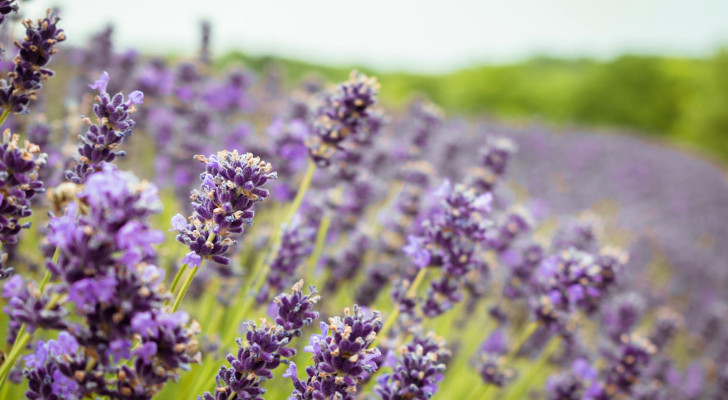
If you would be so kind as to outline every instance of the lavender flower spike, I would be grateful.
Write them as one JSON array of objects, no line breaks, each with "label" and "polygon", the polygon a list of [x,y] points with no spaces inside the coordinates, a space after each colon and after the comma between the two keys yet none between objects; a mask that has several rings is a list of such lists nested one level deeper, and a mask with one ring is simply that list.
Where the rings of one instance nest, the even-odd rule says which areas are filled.
[{"label": "lavender flower spike", "polygon": [[301,289],[303,285],[302,279],[292,287],[292,294],[282,294],[277,297],[274,304],[278,307],[275,325],[262,320],[260,326],[250,321],[245,323],[245,340],[237,339],[239,348],[236,355],[230,354],[226,358],[231,367],[221,366],[216,379],[216,386],[215,395],[207,393],[197,399],[210,400],[229,400],[246,399],[263,400],[262,396],[265,392],[262,383],[274,377],[272,371],[280,365],[283,358],[290,358],[296,354],[296,350],[288,347],[293,337],[300,336],[300,329],[310,324],[314,319],[318,318],[318,312],[312,311],[313,306],[319,299],[312,287],[309,295],[303,295]]},{"label": "lavender flower spike", "polygon": [[230,260],[224,255],[235,242],[234,237],[242,234],[244,225],[251,225],[254,215],[253,207],[256,202],[266,199],[270,194],[264,187],[268,180],[277,178],[277,173],[273,172],[272,165],[249,153],[239,154],[236,150],[231,152],[225,150],[209,157],[195,156],[197,160],[206,164],[205,172],[201,176],[202,183],[199,189],[192,191],[191,198],[194,211],[187,221],[179,214],[172,218],[172,228],[178,231],[177,240],[189,247],[190,251],[184,259],[191,266],[199,266],[203,258],[208,258],[220,264],[227,265]]},{"label": "lavender flower spike", "polygon": [[[38,146],[27,141],[22,145],[18,143],[19,139],[18,135],[12,135],[8,129],[3,134],[3,140],[0,146],[0,194],[0,236],[0,244],[16,244],[21,230],[30,227],[30,222],[24,223],[20,220],[32,216],[31,201],[36,194],[44,192],[43,183],[39,178],[39,170],[46,165],[47,155],[41,152]],[[5,265],[7,260],[7,254],[0,252],[0,281],[10,276],[13,270]]]},{"label": "lavender flower spike", "polygon": [[[445,366],[438,357],[443,352],[443,348],[439,346],[431,346],[427,347],[415,342],[423,340],[418,339],[408,346],[404,347],[400,350],[401,354],[394,368],[394,373],[383,376],[377,379],[377,385],[374,390],[380,395],[383,400],[430,399],[438,390],[437,383],[443,379],[443,373]],[[441,341],[437,344],[442,345]]]},{"label": "lavender flower spike", "polygon": [[321,322],[321,335],[311,335],[310,344],[304,350],[311,353],[315,365],[305,368],[308,378],[305,382],[298,379],[295,364],[292,363],[285,376],[292,378],[294,387],[292,398],[300,400],[307,399],[332,399],[355,400],[358,384],[366,380],[377,368],[375,361],[381,354],[378,348],[372,347],[383,324],[379,312],[365,313],[355,305],[352,313],[347,307],[344,317],[329,318],[329,324]]},{"label": "lavender flower spike", "polygon": [[75,165],[65,173],[66,179],[78,184],[83,183],[86,177],[93,172],[99,171],[104,163],[110,163],[120,156],[124,156],[125,152],[118,150],[125,137],[129,137],[136,122],[130,116],[136,110],[134,106],[143,102],[143,94],[139,91],[131,92],[127,99],[120,93],[110,96],[106,91],[109,81],[109,76],[107,72],[103,72],[99,79],[88,86],[99,91],[93,109],[97,119],[97,123],[92,123],[88,117],[84,119],[90,128],[80,137],[81,143],[78,149],[78,155]]},{"label": "lavender flower spike", "polygon": [[342,84],[332,93],[326,93],[315,111],[312,123],[312,135],[307,143],[310,155],[314,162],[325,167],[330,163],[330,159],[337,150],[341,148],[341,144],[346,138],[357,134],[366,123],[369,113],[376,103],[379,86],[375,78],[360,74],[356,71],[352,71],[350,79]]},{"label": "lavender flower spike", "polygon": [[53,54],[57,53],[56,44],[66,40],[63,29],[58,29],[57,24],[60,19],[49,11],[46,18],[37,21],[35,26],[31,20],[22,21],[26,31],[26,35],[22,42],[14,43],[19,50],[18,56],[14,60],[15,66],[13,71],[9,72],[6,79],[0,80],[0,106],[8,112],[21,113],[27,113],[29,104],[36,98],[36,91],[42,87],[41,82],[55,73],[46,67]]}]

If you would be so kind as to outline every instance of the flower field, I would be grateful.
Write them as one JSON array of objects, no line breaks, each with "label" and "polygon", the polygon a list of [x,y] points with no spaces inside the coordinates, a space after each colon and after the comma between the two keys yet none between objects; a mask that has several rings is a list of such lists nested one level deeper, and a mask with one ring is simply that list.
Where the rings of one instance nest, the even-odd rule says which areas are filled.
[{"label": "flower field", "polygon": [[97,33],[82,47],[62,44],[75,31],[51,10],[45,15],[24,15],[21,2],[0,0],[0,104],[3,135],[0,147],[0,339],[0,399],[102,399],[491,400],[728,399],[728,180],[719,167],[656,142],[624,135],[579,131],[555,132],[541,125],[515,126],[483,118],[450,116],[423,96],[413,97],[406,107],[393,107],[379,99],[388,89],[374,77],[354,70],[331,83],[312,73],[290,86],[276,67],[257,72],[240,65],[216,66],[210,50],[211,24],[202,24],[200,55],[192,59],[155,57],[115,48],[111,28]]}]

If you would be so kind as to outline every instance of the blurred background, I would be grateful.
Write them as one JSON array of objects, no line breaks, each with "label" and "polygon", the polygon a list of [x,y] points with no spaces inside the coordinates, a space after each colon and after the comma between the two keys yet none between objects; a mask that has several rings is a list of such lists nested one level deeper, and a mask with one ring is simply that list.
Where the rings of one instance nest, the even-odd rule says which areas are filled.
[{"label": "blurred background", "polygon": [[403,107],[415,93],[423,93],[448,113],[519,123],[544,123],[556,130],[587,127],[659,138],[723,164],[728,160],[728,50],[720,46],[728,44],[728,2],[720,0],[618,0],[492,1],[460,0],[447,2],[397,1],[342,2],[333,0],[249,2],[230,0],[173,3],[135,0],[108,2],[89,0],[33,0],[22,5],[27,15],[41,15],[45,8],[58,7],[69,31],[69,45],[82,46],[96,33],[113,23],[115,50],[134,49],[145,55],[163,55],[173,58],[197,57],[200,47],[200,22],[214,21],[210,43],[216,67],[242,63],[258,72],[278,67],[284,81],[292,84],[313,71],[330,81],[337,81],[353,67],[377,75],[383,85],[382,98],[391,107]]}]

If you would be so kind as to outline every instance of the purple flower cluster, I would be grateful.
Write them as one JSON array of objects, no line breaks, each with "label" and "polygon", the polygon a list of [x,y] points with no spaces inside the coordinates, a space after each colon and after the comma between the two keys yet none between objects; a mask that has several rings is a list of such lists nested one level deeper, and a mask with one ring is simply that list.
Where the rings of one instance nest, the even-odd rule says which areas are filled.
[{"label": "purple flower cluster", "polygon": [[488,337],[481,346],[479,358],[476,363],[476,369],[484,383],[501,387],[505,385],[514,378],[515,373],[512,369],[505,367],[505,355],[508,351],[506,333],[503,328],[497,328]]},{"label": "purple flower cluster", "polygon": [[530,244],[518,249],[512,249],[500,254],[504,265],[508,268],[503,291],[504,298],[516,299],[525,297],[531,288],[532,279],[539,266],[543,260],[544,254],[544,250],[539,244]]},{"label": "purple flower cluster", "polygon": [[[189,369],[189,364],[196,361],[196,333],[200,330],[194,322],[187,328],[187,315],[182,312],[167,314],[162,305],[169,297],[162,283],[165,272],[153,265],[157,256],[152,245],[162,241],[163,233],[150,228],[146,218],[160,211],[160,203],[154,185],[139,181],[130,174],[117,171],[109,164],[101,171],[89,175],[76,201],[68,204],[64,215],[50,219],[49,243],[57,248],[58,260],[47,260],[47,266],[57,280],[43,293],[49,293],[50,300],[26,291],[16,289],[10,304],[15,323],[23,322],[32,330],[38,328],[67,329],[75,344],[67,349],[70,355],[27,363],[24,373],[34,387],[33,380],[46,374],[62,374],[54,382],[64,382],[62,389],[50,388],[56,398],[79,398],[93,394],[115,398],[151,399],[169,381],[177,378],[180,370]],[[75,304],[75,318],[58,321],[63,315],[57,306],[64,304],[64,299]],[[39,343],[37,353],[47,354],[46,345]],[[41,385],[37,387],[45,397],[47,390]],[[70,351],[71,347],[84,349],[79,353]],[[58,325],[48,327],[49,318]],[[122,360],[129,360],[131,365],[123,365]],[[86,377],[93,381],[86,386]],[[35,311],[28,316],[29,307]]]},{"label": "purple flower cluster", "polygon": [[86,356],[79,352],[80,347],[76,339],[67,332],[59,332],[57,340],[37,341],[35,348],[35,352],[24,357],[25,367],[23,374],[28,381],[28,389],[24,395],[29,399],[46,399],[50,400],[73,399],[81,398],[80,394],[96,392],[100,394],[111,395],[105,390],[98,391],[106,384],[103,372],[97,370],[87,371]]},{"label": "purple flower cluster", "polygon": [[515,371],[505,366],[505,357],[490,353],[484,352],[476,365],[476,369],[484,383],[489,385],[493,385],[498,387],[502,387],[509,383],[515,376]]},{"label": "purple flower cluster", "polygon": [[572,363],[571,370],[548,378],[545,389],[547,400],[597,400],[602,393],[601,386],[598,381],[598,372],[587,360],[579,358]]},{"label": "purple flower cluster", "polygon": [[572,248],[558,253],[546,258],[539,267],[538,275],[539,287],[543,295],[534,305],[534,311],[538,320],[549,323],[559,321],[563,322],[563,316],[581,310],[590,313],[599,308],[608,292],[614,285],[616,276],[622,268],[626,261],[625,256],[608,249],[596,256]]},{"label": "purple flower cluster", "polygon": [[461,299],[460,287],[464,276],[470,271],[483,269],[485,264],[476,254],[477,250],[486,239],[488,231],[493,223],[487,216],[491,209],[492,194],[488,192],[478,195],[474,190],[461,185],[452,185],[447,181],[436,191],[440,201],[429,211],[426,219],[421,223],[421,234],[408,237],[409,242],[403,251],[410,256],[417,267],[421,269],[430,266],[439,267],[441,271],[440,278],[432,281],[423,308],[425,315],[433,317],[442,313]]},{"label": "purple flower cluster", "polygon": [[200,188],[193,191],[191,196],[194,213],[188,220],[178,213],[172,220],[172,228],[178,231],[177,240],[189,247],[191,251],[186,255],[183,261],[191,267],[200,265],[203,258],[209,258],[220,264],[227,265],[230,261],[225,255],[235,241],[233,235],[242,235],[245,223],[251,226],[254,214],[253,205],[269,197],[269,191],[263,188],[268,181],[277,177],[270,164],[249,153],[240,154],[236,151],[222,151],[209,157],[197,156],[198,160],[206,164],[205,171],[200,177],[202,181]]},{"label": "purple flower cluster", "polygon": [[401,349],[392,373],[383,375],[377,379],[377,385],[374,390],[383,400],[430,399],[438,390],[437,383],[442,380],[445,367],[441,355],[445,350],[443,341],[435,341],[427,337],[417,337],[410,343]]},{"label": "purple flower cluster", "polygon": [[26,284],[20,275],[14,275],[3,284],[2,297],[8,300],[8,304],[2,309],[10,318],[6,340],[11,344],[16,340],[19,329],[23,323],[31,332],[37,329],[65,329],[68,325],[66,319],[69,311],[62,307],[63,303],[56,300],[52,301],[49,294],[40,292],[34,282]]},{"label": "purple flower cluster", "polygon": [[27,113],[30,102],[36,99],[36,93],[42,86],[41,82],[54,74],[47,66],[53,55],[57,52],[56,44],[60,42],[65,41],[66,37],[63,30],[58,28],[57,24],[60,19],[49,11],[46,17],[38,20],[36,24],[29,20],[22,21],[26,31],[26,37],[20,42],[16,42],[19,52],[14,61],[15,65],[13,71],[9,72],[6,79],[0,80],[0,107],[14,113]]},{"label": "purple flower cluster", "polygon": [[379,86],[374,78],[370,78],[353,70],[349,80],[341,84],[332,93],[324,93],[313,113],[311,125],[312,133],[308,141],[309,154],[318,165],[328,165],[332,156],[340,149],[342,144],[348,137],[357,135],[365,124],[368,116],[376,102]]},{"label": "purple flower cluster", "polygon": [[433,137],[443,125],[443,112],[435,104],[423,99],[418,99],[411,104],[409,117],[405,124],[406,125],[404,130],[409,132],[409,138],[417,151],[423,151],[427,149]]},{"label": "purple flower cluster", "polygon": [[295,217],[283,234],[281,244],[275,258],[270,265],[270,270],[266,277],[266,282],[257,296],[256,300],[260,303],[264,303],[268,300],[271,293],[279,293],[287,285],[292,281],[298,267],[303,261],[312,251],[312,240],[315,233],[313,229],[309,227],[301,225],[300,218]]},{"label": "purple flower cluster", "polygon": [[117,157],[125,155],[125,152],[118,149],[125,137],[129,137],[136,122],[130,116],[135,110],[135,105],[143,103],[143,93],[139,91],[131,92],[126,100],[121,92],[112,96],[107,93],[107,87],[109,83],[109,74],[105,71],[94,84],[88,86],[93,89],[98,89],[99,93],[93,106],[94,113],[98,122],[93,124],[89,118],[84,119],[89,127],[84,134],[80,136],[81,144],[78,149],[78,156],[72,168],[65,172],[65,176],[69,181],[79,184],[83,183],[88,175],[100,170],[104,164],[113,162]]},{"label": "purple flower cluster", "polygon": [[355,305],[352,312],[347,307],[344,317],[337,316],[329,319],[329,324],[321,322],[321,335],[311,335],[309,345],[304,349],[312,354],[313,365],[306,368],[307,380],[303,381],[298,379],[296,366],[293,362],[284,376],[292,378],[294,388],[292,397],[299,400],[308,399],[322,400],[327,399],[355,400],[358,385],[370,377],[377,369],[376,359],[381,356],[379,349],[372,346],[383,325],[378,311],[367,313]]},{"label": "purple flower cluster", "polygon": [[489,137],[486,142],[486,145],[481,148],[479,152],[479,165],[469,171],[471,179],[471,185],[481,192],[485,192],[492,191],[497,181],[505,174],[508,164],[516,150],[516,146],[510,139],[503,137]]},{"label": "purple flower cluster", "polygon": [[[0,243],[7,245],[16,243],[21,230],[29,227],[30,223],[21,222],[21,219],[26,218],[32,215],[31,202],[36,195],[44,192],[43,183],[39,178],[40,169],[45,165],[47,157],[45,153],[41,153],[39,147],[27,141],[21,146],[18,135],[12,135],[8,129],[3,134],[3,140],[0,146]],[[0,262],[0,275],[10,275],[3,265],[5,260],[3,258]]]},{"label": "purple flower cluster", "polygon": [[302,295],[303,280],[293,286],[291,294],[281,294],[275,300],[274,304],[277,308],[276,316],[274,325],[263,321],[260,327],[250,321],[245,324],[245,339],[236,339],[239,347],[236,355],[230,354],[226,357],[230,367],[222,366],[216,377],[216,387],[215,394],[205,393],[201,398],[205,400],[228,400],[241,399],[262,400],[266,389],[262,387],[263,382],[273,378],[272,371],[278,367],[285,358],[293,357],[296,353],[295,349],[288,347],[293,337],[300,336],[302,327],[309,325],[314,319],[318,318],[318,313],[313,311],[313,307],[319,299],[313,287],[308,295]]},{"label": "purple flower cluster", "polygon": [[635,384],[643,373],[650,360],[651,356],[657,351],[656,347],[648,340],[634,333],[630,335],[623,335],[615,349],[606,352],[607,364],[605,368],[603,382],[605,392],[610,396],[614,396],[618,393],[623,394],[630,394],[632,386]]}]

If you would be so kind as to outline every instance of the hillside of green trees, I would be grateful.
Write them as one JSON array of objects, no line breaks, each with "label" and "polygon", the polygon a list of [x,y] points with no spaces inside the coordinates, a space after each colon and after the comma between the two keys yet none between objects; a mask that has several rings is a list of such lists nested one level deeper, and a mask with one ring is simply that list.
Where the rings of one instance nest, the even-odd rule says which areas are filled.
[{"label": "hillside of green trees", "polygon": [[[439,75],[382,72],[364,68],[359,69],[377,76],[383,85],[382,98],[392,106],[402,106],[416,93],[424,94],[452,115],[481,116],[510,120],[537,120],[555,126],[599,127],[661,137],[724,162],[728,162],[728,49],[723,49],[706,58],[678,58],[654,56],[626,55],[607,61],[584,59],[562,59],[541,57],[506,65],[485,65]],[[313,71],[329,81],[339,81],[351,68],[316,65],[294,60],[272,57],[256,57],[233,52],[221,59],[221,66],[241,62],[258,71],[273,67],[279,68],[287,82],[294,82]]]}]

